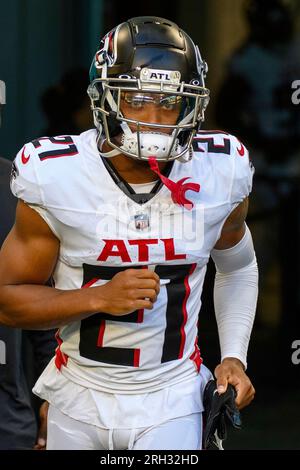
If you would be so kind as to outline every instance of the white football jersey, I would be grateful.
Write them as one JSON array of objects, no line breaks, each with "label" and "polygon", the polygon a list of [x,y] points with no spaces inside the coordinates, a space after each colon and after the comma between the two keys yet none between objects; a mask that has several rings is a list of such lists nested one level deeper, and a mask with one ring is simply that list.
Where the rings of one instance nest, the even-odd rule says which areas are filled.
[{"label": "white football jersey", "polygon": [[253,171],[246,148],[235,137],[219,131],[200,132],[193,141],[194,155],[186,164],[175,161],[168,177],[175,182],[188,177],[187,183],[200,184],[200,191],[188,190],[186,196],[190,203],[186,208],[173,202],[170,191],[163,185],[148,202],[140,204],[128,196],[115,182],[104,164],[96,145],[96,130],[90,130],[78,136],[43,137],[25,145],[15,158],[11,186],[13,194],[28,203],[40,214],[60,241],[59,258],[53,275],[56,288],[64,290],[95,287],[107,283],[117,272],[133,267],[139,269],[149,267],[160,276],[161,290],[152,310],[140,310],[124,316],[114,316],[100,312],[80,321],[73,322],[59,329],[56,365],[66,377],[81,385],[107,392],[137,393],[141,391],[152,391],[189,378],[198,373],[201,361],[197,343],[197,326],[203,282],[210,253],[220,236],[223,224],[230,213],[251,191]]}]

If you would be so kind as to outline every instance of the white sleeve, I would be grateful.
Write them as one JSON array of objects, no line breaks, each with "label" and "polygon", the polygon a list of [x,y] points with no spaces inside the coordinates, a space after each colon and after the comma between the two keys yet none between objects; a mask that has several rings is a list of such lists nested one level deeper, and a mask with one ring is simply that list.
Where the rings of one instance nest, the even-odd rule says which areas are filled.
[{"label": "white sleeve", "polygon": [[250,231],[246,226],[246,231],[244,236],[240,242],[232,248],[225,250],[212,250],[211,256],[216,265],[216,273],[214,289],[214,299],[215,311],[220,343],[221,353],[221,360],[227,357],[231,357],[238,358],[247,368],[247,352],[255,315],[258,292],[258,269]]}]

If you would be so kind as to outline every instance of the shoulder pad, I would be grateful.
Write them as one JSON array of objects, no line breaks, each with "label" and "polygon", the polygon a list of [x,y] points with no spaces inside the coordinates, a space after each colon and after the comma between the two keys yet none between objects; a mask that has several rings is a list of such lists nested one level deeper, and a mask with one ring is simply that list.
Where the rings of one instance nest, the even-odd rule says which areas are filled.
[{"label": "shoulder pad", "polygon": [[38,158],[33,143],[26,143],[18,153],[12,165],[11,180],[11,191],[16,197],[33,204],[41,204],[42,198],[37,176],[37,164],[36,159]]},{"label": "shoulder pad", "polygon": [[249,157],[249,153],[246,147],[235,137],[231,135],[233,144],[233,154],[232,152],[234,167],[233,176],[233,180],[231,194],[231,202],[234,204],[239,203],[249,196],[252,189],[252,184],[254,172],[254,167]]},{"label": "shoulder pad", "polygon": [[70,166],[68,162],[79,154],[75,141],[78,136],[59,136],[57,137],[42,137],[24,145],[17,155],[14,161],[11,182],[11,189],[14,195],[28,203],[42,205],[47,204],[45,192],[50,186],[53,193],[53,188],[61,178],[59,176],[68,174]]},{"label": "shoulder pad", "polygon": [[248,151],[244,145],[234,136],[222,131],[200,131],[193,140],[193,147],[198,162],[203,154],[203,166],[208,165],[211,169],[212,178],[218,180],[218,184],[223,187],[226,197],[231,204],[235,204],[240,202],[248,196],[252,188],[252,181],[254,172],[254,168],[250,160]]}]

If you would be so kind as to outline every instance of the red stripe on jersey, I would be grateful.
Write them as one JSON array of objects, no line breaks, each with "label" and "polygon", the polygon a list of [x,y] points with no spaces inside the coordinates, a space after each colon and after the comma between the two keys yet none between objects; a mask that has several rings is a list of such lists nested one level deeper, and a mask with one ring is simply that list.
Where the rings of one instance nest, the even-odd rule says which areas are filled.
[{"label": "red stripe on jersey", "polygon": [[93,279],[89,281],[89,282],[82,286],[82,288],[87,288],[91,286],[96,283],[99,279],[100,278],[93,278]]},{"label": "red stripe on jersey", "polygon": [[67,366],[68,358],[68,356],[62,352],[60,348],[63,342],[59,335],[59,330],[58,330],[55,335],[55,337],[58,343],[58,345],[55,351],[55,365],[59,371],[60,370],[61,370],[62,365]]},{"label": "red stripe on jersey", "polygon": [[140,349],[135,349],[134,352],[134,367],[139,367],[140,363]]},{"label": "red stripe on jersey", "polygon": [[180,330],[181,336],[181,341],[178,359],[182,359],[186,340],[185,327],[188,317],[187,309],[186,307],[188,298],[190,294],[191,289],[190,288],[188,280],[189,280],[189,276],[193,273],[197,265],[196,263],[192,263],[191,267],[187,276],[185,277],[184,282],[186,292],[184,300],[182,306],[183,318],[183,322]]},{"label": "red stripe on jersey", "polygon": [[144,319],[144,309],[139,309],[141,310],[138,310],[137,320],[136,323],[142,323]]},{"label": "red stripe on jersey", "polygon": [[[136,323],[142,323],[144,320],[144,309],[139,309],[138,312],[137,319]],[[145,265],[140,268],[142,269],[149,269],[148,265]]]},{"label": "red stripe on jersey", "polygon": [[195,365],[196,369],[198,373],[200,372],[200,368],[203,361],[202,357],[201,356],[200,350],[198,346],[198,337],[196,337],[195,342],[195,347],[194,351],[190,357],[189,359],[193,361]]},{"label": "red stripe on jersey", "polygon": [[97,346],[99,347],[103,347],[103,340],[105,329],[106,323],[105,325],[105,320],[102,319],[100,323],[99,333],[98,335]]}]

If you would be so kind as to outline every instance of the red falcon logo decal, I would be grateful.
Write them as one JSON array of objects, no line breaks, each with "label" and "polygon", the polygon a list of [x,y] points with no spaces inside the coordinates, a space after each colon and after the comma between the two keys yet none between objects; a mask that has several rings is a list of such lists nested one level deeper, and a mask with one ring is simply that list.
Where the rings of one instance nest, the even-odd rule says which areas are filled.
[{"label": "red falcon logo decal", "polygon": [[23,164],[29,163],[28,162],[30,158],[30,154],[27,158],[25,155],[25,148],[24,146],[21,156],[21,160]]},{"label": "red falcon logo decal", "polygon": [[158,164],[155,157],[151,155],[148,160],[151,170],[157,174],[161,180],[164,185],[170,190],[172,199],[174,203],[184,207],[190,211],[194,205],[192,201],[188,200],[185,196],[186,191],[190,190],[191,191],[200,192],[200,184],[196,183],[183,183],[188,179],[190,179],[190,177],[183,178],[176,182],[173,181],[161,174]]},{"label": "red falcon logo decal", "polygon": [[242,143],[240,143],[241,147],[242,148],[237,148],[237,150],[240,156],[244,156],[245,152],[245,149]]}]

